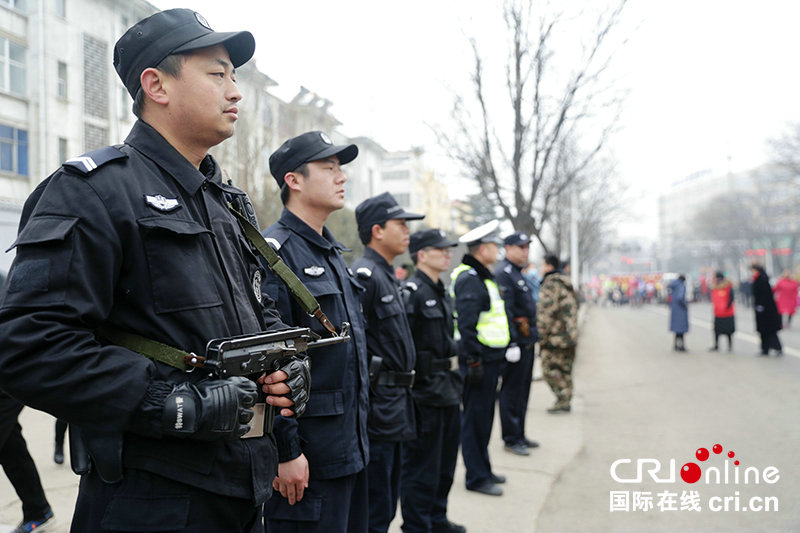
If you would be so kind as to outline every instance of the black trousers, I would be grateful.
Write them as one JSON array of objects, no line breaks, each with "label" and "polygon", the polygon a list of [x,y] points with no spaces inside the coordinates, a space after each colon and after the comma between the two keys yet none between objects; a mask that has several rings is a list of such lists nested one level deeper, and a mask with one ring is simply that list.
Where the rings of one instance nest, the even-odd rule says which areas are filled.
[{"label": "black trousers", "polygon": [[226,532],[263,533],[262,506],[257,506],[249,499],[235,498],[213,493],[141,470],[125,469],[123,480],[117,483],[109,484],[102,481],[94,470],[82,477],[70,531],[110,533],[126,531],[193,532]]},{"label": "black trousers", "polygon": [[26,442],[21,433],[21,427],[18,421],[18,416],[24,406],[0,390],[0,462],[10,482],[14,488],[22,503],[23,515],[23,521],[28,521],[40,518],[50,509],[34,462],[28,451]]},{"label": "black trousers", "polygon": [[397,505],[400,494],[400,481],[402,465],[403,442],[383,441],[370,439],[370,461],[367,468],[369,492],[369,533],[386,533],[396,513]]},{"label": "black trousers", "polygon": [[[497,395],[497,385],[499,377],[502,372],[505,360],[482,362],[484,374],[480,383],[474,384],[465,379],[463,394],[463,402],[464,410],[462,416],[461,438],[462,454],[466,470],[466,486],[471,489],[479,486],[491,477],[492,473],[488,450],[488,445],[494,420],[495,406]],[[466,378],[466,368],[462,366],[461,371]]]},{"label": "black trousers", "polygon": [[[331,479],[311,479],[302,500],[292,505],[276,491],[264,505],[265,529],[267,533],[363,533],[367,531],[368,514],[367,475],[365,468],[358,473]],[[314,465],[309,465],[312,476]]]},{"label": "black trousers", "polygon": [[404,443],[401,483],[401,504],[403,519],[402,530],[407,533],[418,532],[428,533],[432,527],[446,523],[448,497],[453,481],[460,438],[460,406],[437,407],[417,404],[418,439]]},{"label": "black trousers", "polygon": [[760,333],[761,341],[761,354],[768,354],[769,350],[773,349],[777,351],[782,351],[782,346],[778,336],[777,332],[773,331],[768,333]]},{"label": "black trousers", "polygon": [[505,368],[503,372],[502,388],[499,397],[499,412],[503,439],[506,444],[511,445],[525,442],[525,420],[531,389],[534,360],[534,344],[527,347],[521,347],[521,356],[519,361],[515,363],[506,362]]}]

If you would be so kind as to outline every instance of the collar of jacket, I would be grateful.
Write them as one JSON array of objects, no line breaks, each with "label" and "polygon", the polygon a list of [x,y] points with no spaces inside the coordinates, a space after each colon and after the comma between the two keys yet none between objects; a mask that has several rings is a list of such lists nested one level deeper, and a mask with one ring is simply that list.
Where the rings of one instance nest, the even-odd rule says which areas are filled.
[{"label": "collar of jacket", "polygon": [[351,251],[342,244],[336,240],[326,226],[324,226],[322,236],[318,233],[296,215],[284,207],[279,222],[310,243],[322,249],[329,250],[335,248],[340,251]]},{"label": "collar of jacket", "polygon": [[390,276],[391,279],[395,280],[394,272],[391,264],[387,262],[385,258],[372,248],[368,246],[365,246],[363,254],[363,257],[373,262]]},{"label": "collar of jacket", "polygon": [[715,284],[712,289],[714,290],[718,290],[727,288],[727,287],[731,286],[731,282],[727,279],[723,279],[720,283]]},{"label": "collar of jacket", "polygon": [[469,254],[465,254],[462,260],[462,263],[475,269],[479,277],[483,280],[488,279],[493,280],[494,278],[493,274],[481,263],[473,256]]},{"label": "collar of jacket", "polygon": [[445,287],[440,277],[439,282],[434,282],[426,273],[419,269],[417,269],[411,279],[417,281],[418,283],[427,285],[433,288],[438,294],[443,295],[445,294]]},{"label": "collar of jacket", "polygon": [[144,121],[137,120],[124,142],[155,163],[174,178],[182,188],[192,195],[196,193],[207,179],[222,187],[221,172],[219,166],[211,155],[207,154],[201,163],[200,168],[202,172],[196,168],[181,154],[156,130]]}]

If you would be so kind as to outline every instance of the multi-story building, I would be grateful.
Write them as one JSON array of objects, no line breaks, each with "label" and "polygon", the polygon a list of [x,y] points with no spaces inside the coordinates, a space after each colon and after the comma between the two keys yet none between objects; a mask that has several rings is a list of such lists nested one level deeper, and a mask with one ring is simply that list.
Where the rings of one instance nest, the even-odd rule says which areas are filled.
[{"label": "multi-story building", "polygon": [[381,177],[383,160],[387,152],[380,144],[368,137],[359,137],[349,138],[348,142],[356,144],[360,150],[357,158],[344,169],[349,181],[346,186],[346,205],[352,209],[367,198],[383,193]]}]

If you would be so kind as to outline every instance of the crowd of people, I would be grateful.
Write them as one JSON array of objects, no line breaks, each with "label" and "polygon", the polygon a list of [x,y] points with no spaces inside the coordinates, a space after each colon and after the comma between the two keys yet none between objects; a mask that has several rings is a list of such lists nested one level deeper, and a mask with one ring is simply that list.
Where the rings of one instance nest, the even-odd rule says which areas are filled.
[{"label": "crowd of people", "polygon": [[[528,263],[530,237],[519,231],[500,239],[496,220],[460,237],[468,251],[446,281],[455,242],[437,227],[411,233],[407,221],[425,218],[402,208],[389,192],[370,197],[354,213],[364,254],[349,267],[341,256],[345,248],[325,226],[329,216],[344,206],[345,166],[359,155],[357,145],[335,145],[323,131],[309,131],[285,141],[268,159],[284,208],[280,218],[261,232],[246,194],[226,179],[208,150],[233,134],[240,98],[235,71],[252,57],[255,44],[250,32],[216,33],[196,11],[175,8],[154,14],[130,27],[114,46],[114,65],[132,100],[137,120],[124,144],[102,148],[70,160],[37,187],[23,206],[14,261],[0,296],[0,459],[22,502],[23,518],[15,532],[42,531],[55,519],[16,421],[23,403],[57,417],[54,461],[64,462],[64,429],[69,425],[71,466],[82,476],[71,525],[73,531],[386,532],[400,504],[404,531],[463,532],[467,527],[449,521],[446,509],[459,447],[464,457],[467,490],[500,497],[505,476],[492,470],[487,447],[498,400],[505,450],[524,457],[539,443],[529,438],[525,425],[536,345],[540,346],[544,377],[557,399],[549,413],[569,413],[573,391],[572,373],[577,337],[577,296],[557,256],[544,256],[541,280]],[[299,332],[308,337],[334,340],[310,354],[293,348],[296,336],[284,341],[287,355],[267,371],[233,376],[204,357],[211,340],[256,342],[264,332]],[[413,264],[396,271],[391,263],[408,249]],[[498,265],[500,245],[506,256]]]},{"label": "crowd of people", "polygon": [[[768,356],[772,350],[778,358],[783,355],[783,349],[778,334],[781,329],[789,326],[798,305],[800,284],[792,278],[789,270],[785,270],[779,280],[772,286],[764,267],[754,262],[751,266],[751,279],[747,282],[748,297],[754,310],[756,329],[760,337],[760,347],[759,356]],[[720,348],[719,337],[726,337],[728,353],[733,350],[733,336],[735,332],[736,300],[733,283],[718,270],[708,291],[708,297],[712,305],[714,321],[713,326],[713,344],[708,350],[717,352]],[[685,276],[681,275],[668,286],[670,313],[670,330],[674,335],[674,351],[687,352],[684,337],[689,332],[688,303],[686,295]]]}]

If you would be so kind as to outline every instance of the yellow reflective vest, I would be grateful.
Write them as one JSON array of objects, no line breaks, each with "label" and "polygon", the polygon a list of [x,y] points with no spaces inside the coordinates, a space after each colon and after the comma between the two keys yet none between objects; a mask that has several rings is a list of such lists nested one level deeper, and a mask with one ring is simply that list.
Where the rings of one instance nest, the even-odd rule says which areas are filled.
[{"label": "yellow reflective vest", "polygon": [[[509,324],[504,303],[500,295],[499,289],[495,281],[491,279],[485,279],[484,282],[490,298],[490,310],[480,312],[476,327],[478,340],[484,345],[491,348],[505,348],[510,342]],[[457,279],[462,273],[473,268],[462,263],[451,274],[450,290],[452,298],[456,298],[454,287]]]}]

